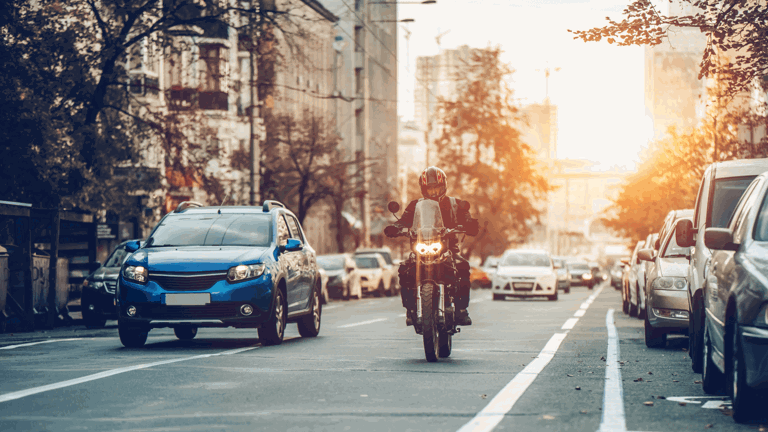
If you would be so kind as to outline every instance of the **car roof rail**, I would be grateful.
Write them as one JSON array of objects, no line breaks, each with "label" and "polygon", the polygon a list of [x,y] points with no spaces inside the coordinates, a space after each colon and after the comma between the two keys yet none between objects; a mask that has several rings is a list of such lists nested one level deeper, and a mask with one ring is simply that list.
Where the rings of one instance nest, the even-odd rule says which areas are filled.
[{"label": "car roof rail", "polygon": [[202,207],[204,206],[200,203],[192,201],[182,201],[177,207],[174,211],[174,213],[179,213],[191,207]]},{"label": "car roof rail", "polygon": [[263,210],[264,212],[268,212],[274,208],[279,207],[284,208],[285,210],[286,206],[285,205],[278,201],[274,200],[265,200],[263,203]]}]

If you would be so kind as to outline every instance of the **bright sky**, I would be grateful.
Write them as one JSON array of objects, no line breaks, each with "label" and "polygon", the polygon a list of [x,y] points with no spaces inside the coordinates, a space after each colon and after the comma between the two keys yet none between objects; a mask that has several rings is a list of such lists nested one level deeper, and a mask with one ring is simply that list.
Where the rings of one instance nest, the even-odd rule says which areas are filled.
[{"label": "bright sky", "polygon": [[606,15],[618,20],[630,0],[437,0],[437,5],[399,4],[399,19],[413,18],[416,22],[399,24],[412,32],[408,45],[401,27],[398,42],[399,70],[399,115],[410,120],[414,115],[414,94],[416,56],[435,55],[438,51],[435,35],[450,30],[441,40],[441,48],[449,49],[464,45],[481,48],[498,45],[504,50],[503,60],[516,70],[512,77],[516,96],[524,104],[542,102],[545,97],[545,79],[543,69],[561,67],[560,71],[552,73],[549,80],[549,96],[552,103],[558,106],[558,157],[593,160],[606,168],[616,165],[634,169],[640,151],[652,134],[652,125],[645,115],[644,100],[643,47],[615,47],[604,41],[586,43],[574,39],[567,29],[583,30],[604,24]]}]

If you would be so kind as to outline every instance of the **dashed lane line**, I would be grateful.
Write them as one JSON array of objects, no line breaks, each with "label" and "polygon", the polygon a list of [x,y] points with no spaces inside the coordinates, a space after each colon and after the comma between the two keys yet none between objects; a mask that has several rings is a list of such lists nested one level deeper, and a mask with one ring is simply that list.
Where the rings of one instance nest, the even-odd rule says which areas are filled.
[{"label": "dashed lane line", "polygon": [[141,364],[132,366],[109,370],[86,376],[74,379],[32,388],[0,395],[0,403],[20,399],[29,396],[49,391],[72,386],[120,374],[142,369],[175,363],[193,360],[220,356],[237,354],[242,352],[259,348],[259,346],[253,346],[220,352],[166,360],[150,363]]},{"label": "dashed lane line", "polygon": [[576,311],[574,315],[576,317],[581,317],[585,315],[586,311],[586,309],[580,309]]},{"label": "dashed lane line", "polygon": [[353,327],[370,324],[374,323],[388,320],[388,318],[379,318],[377,319],[369,320],[361,322],[354,323],[342,325],[337,327],[338,328],[348,328]]},{"label": "dashed lane line", "polygon": [[57,342],[70,341],[81,340],[84,338],[67,338],[63,339],[52,339],[43,341],[27,343],[0,347],[0,350],[9,350],[19,348],[32,346],[42,344]]},{"label": "dashed lane line", "polygon": [[561,328],[563,330],[569,330],[573,329],[573,328],[578,321],[578,318],[570,318],[565,322]]}]

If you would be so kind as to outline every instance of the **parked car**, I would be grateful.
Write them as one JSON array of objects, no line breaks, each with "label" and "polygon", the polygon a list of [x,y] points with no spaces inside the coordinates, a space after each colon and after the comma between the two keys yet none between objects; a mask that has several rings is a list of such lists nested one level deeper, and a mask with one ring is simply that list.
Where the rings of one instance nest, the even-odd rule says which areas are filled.
[{"label": "parked car", "polygon": [[321,286],[321,293],[320,298],[322,306],[323,305],[327,304],[330,300],[327,289],[327,285],[329,278],[327,274],[324,269],[318,266],[317,271]]},{"label": "parked car", "polygon": [[81,297],[81,308],[84,325],[88,328],[100,328],[105,326],[107,320],[117,320],[117,312],[115,296],[116,287],[121,267],[130,254],[126,249],[128,242],[144,242],[140,240],[130,240],[121,243],[111,252],[103,265],[86,277],[83,283]]},{"label": "parked car", "polygon": [[609,272],[610,274],[611,286],[618,290],[622,290],[622,285],[623,265],[620,263],[615,263],[611,268]]},{"label": "parked car", "polygon": [[497,269],[500,257],[496,256],[488,256],[485,260],[481,267],[482,270],[487,274],[490,279],[492,279]]},{"label": "parked car", "polygon": [[351,297],[362,298],[362,290],[360,284],[360,273],[357,268],[355,261],[350,254],[334,254],[330,255],[321,255],[317,257],[318,267],[324,270],[328,276],[327,290],[330,298],[339,298],[347,300]]},{"label": "parked car", "polygon": [[702,373],[703,359],[703,327],[704,319],[703,290],[705,283],[705,270],[711,257],[711,252],[704,243],[704,234],[707,228],[725,228],[730,220],[737,203],[750,183],[759,175],[768,170],[768,158],[764,159],[755,159],[735,160],[711,164],[703,174],[696,201],[693,221],[682,220],[676,230],[677,243],[683,246],[693,246],[687,277],[691,315],[689,322],[689,354],[693,360],[692,367],[695,372]]},{"label": "parked car", "polygon": [[637,310],[632,308],[632,304],[631,299],[632,293],[638,291],[637,280],[637,269],[643,264],[638,256],[639,250],[643,248],[645,241],[641,240],[637,242],[630,259],[629,263],[627,264],[628,268],[626,271],[622,293],[623,311],[631,316],[637,316]]},{"label": "parked car", "polygon": [[[636,317],[639,319],[645,319],[647,311],[647,293],[648,289],[647,282],[647,275],[652,262],[643,261],[637,270],[637,290],[635,296],[630,297],[631,305],[634,299],[637,312]],[[659,233],[648,234],[645,240],[644,248],[652,248],[658,255],[659,245]]]},{"label": "parked car", "polygon": [[[661,241],[661,246],[658,253],[652,248],[641,249],[638,253],[639,259],[652,263],[647,275],[649,288],[648,293],[648,312],[644,320],[644,336],[646,346],[650,348],[662,347],[666,345],[667,333],[688,333],[689,307],[687,288],[687,271],[690,248],[678,245],[673,231],[667,233]],[[690,211],[682,210],[676,212],[676,221],[686,219],[690,220],[692,216]]]},{"label": "parked car", "polygon": [[768,248],[768,172],[759,176],[747,189],[726,228],[706,228],[705,233],[705,244],[713,253],[708,269],[706,283],[703,289],[704,319],[703,344],[703,387],[706,393],[717,393],[724,388],[732,400],[733,419],[740,423],[749,420],[756,414],[765,412],[764,397],[768,395],[768,289],[766,252]]},{"label": "parked car", "polygon": [[385,282],[386,276],[386,262],[380,253],[368,253],[366,254],[355,254],[354,259],[360,275],[360,280],[361,290],[363,295],[373,295],[374,297],[389,296],[395,295],[393,291],[386,288]]},{"label": "parked car", "polygon": [[503,300],[507,297],[525,297],[546,296],[550,301],[558,300],[557,277],[552,259],[546,251],[540,250],[508,250],[501,256],[497,271],[493,278],[492,291],[494,300]]},{"label": "parked car", "polygon": [[362,248],[355,251],[355,256],[376,253],[382,256],[385,261],[385,265],[382,269],[383,274],[384,274],[382,279],[385,287],[385,294],[389,296],[398,294],[400,289],[399,284],[398,266],[395,265],[389,248],[385,247],[383,248]]},{"label": "parked car", "polygon": [[143,246],[136,242],[129,242],[125,247],[131,254],[123,265],[117,285],[118,331],[121,342],[125,347],[141,347],[145,342],[151,328],[172,327],[178,339],[187,340],[195,337],[199,327],[258,328],[259,339],[264,344],[279,344],[283,341],[286,323],[296,321],[300,335],[313,338],[319,334],[321,322],[320,282],[317,272],[315,252],[307,242],[300,225],[294,214],[277,201],[265,201],[262,207],[236,206],[204,207],[197,203],[183,202],[157,224]]},{"label": "parked car", "polygon": [[485,271],[478,267],[471,266],[470,273],[470,283],[471,289],[486,288],[486,289],[491,288],[492,281],[491,280]]},{"label": "parked car", "polygon": [[593,289],[595,282],[592,275],[591,269],[586,261],[569,261],[567,264],[570,277],[570,282],[571,286],[586,286],[590,289]]},{"label": "parked car", "polygon": [[565,258],[555,257],[553,259],[554,265],[557,275],[557,288],[562,290],[566,293],[570,293],[571,282],[570,280],[571,276]]}]

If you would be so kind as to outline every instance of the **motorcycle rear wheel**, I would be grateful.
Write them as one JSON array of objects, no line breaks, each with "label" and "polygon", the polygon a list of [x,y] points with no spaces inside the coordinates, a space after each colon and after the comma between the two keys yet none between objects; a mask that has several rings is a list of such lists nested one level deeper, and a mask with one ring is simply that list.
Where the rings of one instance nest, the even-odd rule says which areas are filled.
[{"label": "motorcycle rear wheel", "polygon": [[437,326],[437,321],[435,300],[436,288],[434,284],[428,283],[421,287],[422,328],[423,343],[425,352],[425,356],[428,362],[436,362],[438,359],[438,354],[440,349],[439,344],[439,336]]}]

